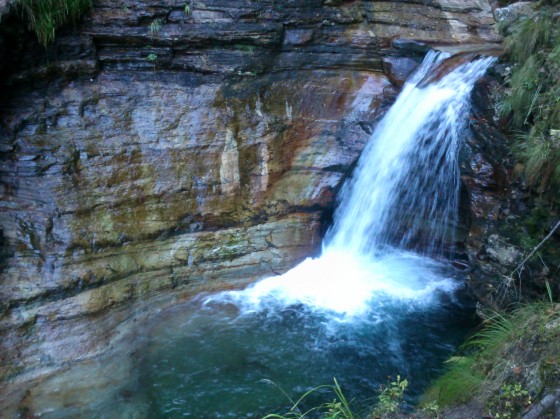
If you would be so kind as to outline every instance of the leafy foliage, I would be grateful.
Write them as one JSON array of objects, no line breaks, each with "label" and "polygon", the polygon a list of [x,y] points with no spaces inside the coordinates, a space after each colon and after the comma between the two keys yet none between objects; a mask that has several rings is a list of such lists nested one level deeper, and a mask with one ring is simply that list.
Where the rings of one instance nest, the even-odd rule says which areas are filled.
[{"label": "leafy foliage", "polygon": [[510,116],[512,128],[522,132],[515,151],[518,158],[524,165],[524,173],[528,185],[537,188],[538,192],[555,192],[560,184],[560,26],[557,21],[558,1],[543,1],[539,2],[534,12],[508,27],[501,29],[509,33],[505,40],[506,51],[512,64],[510,73],[505,76],[508,88],[499,105],[502,116]]},{"label": "leafy foliage", "polygon": [[385,417],[399,413],[404,396],[405,391],[408,386],[408,379],[401,380],[400,374],[399,376],[398,374],[396,380],[388,383],[387,385],[381,387],[381,391],[378,397],[378,403],[373,412],[373,417]]},{"label": "leafy foliage", "polygon": [[522,410],[531,404],[531,398],[529,395],[528,391],[522,388],[521,384],[518,383],[514,384],[504,384],[496,395],[489,401],[488,406],[491,416],[498,419],[501,418],[507,419],[515,417],[518,417]]},{"label": "leafy foliage", "polygon": [[35,32],[41,45],[46,47],[50,42],[54,40],[56,29],[69,21],[76,21],[84,13],[92,7],[92,0],[17,0],[16,5],[20,8],[25,19],[28,23],[29,28]]}]

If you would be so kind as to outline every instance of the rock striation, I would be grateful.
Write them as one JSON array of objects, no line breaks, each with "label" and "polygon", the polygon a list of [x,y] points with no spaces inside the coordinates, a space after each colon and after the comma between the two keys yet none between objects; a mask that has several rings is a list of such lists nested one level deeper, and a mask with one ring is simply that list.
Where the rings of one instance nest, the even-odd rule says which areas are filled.
[{"label": "rock striation", "polygon": [[332,212],[338,187],[351,169],[375,125],[425,51],[432,46],[471,46],[499,42],[489,3],[482,0],[369,1],[319,0],[268,0],[116,1],[98,0],[79,25],[63,28],[54,44],[45,51],[32,39],[15,11],[4,15],[0,32],[0,66],[3,94],[0,99],[0,203],[1,247],[0,306],[0,381],[25,379],[107,351],[109,343],[125,334],[133,320],[200,292],[241,286],[258,278],[281,272],[319,251],[322,234]]}]

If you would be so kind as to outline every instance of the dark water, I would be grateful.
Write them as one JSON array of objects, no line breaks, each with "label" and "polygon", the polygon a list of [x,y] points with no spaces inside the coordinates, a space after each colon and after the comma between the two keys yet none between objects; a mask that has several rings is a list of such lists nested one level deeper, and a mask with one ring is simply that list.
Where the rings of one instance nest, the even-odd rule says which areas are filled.
[{"label": "dark water", "polygon": [[[348,399],[354,399],[353,406],[356,412],[365,412],[374,404],[379,386],[398,374],[410,381],[407,393],[407,401],[413,404],[431,379],[441,370],[443,361],[451,355],[473,324],[473,306],[442,295],[440,301],[427,307],[413,302],[399,302],[391,298],[378,298],[367,315],[351,321],[338,321],[299,305],[289,306],[279,310],[271,298],[271,310],[240,313],[235,306],[219,303],[203,304],[199,301],[166,312],[141,336],[145,343],[136,359],[140,395],[148,407],[148,416],[153,418],[184,417],[204,418],[233,417],[261,417],[268,413],[285,413],[291,404],[280,388],[296,401],[305,391],[322,384],[332,384],[335,376]],[[330,400],[335,395],[317,392],[308,399],[308,407]]]}]

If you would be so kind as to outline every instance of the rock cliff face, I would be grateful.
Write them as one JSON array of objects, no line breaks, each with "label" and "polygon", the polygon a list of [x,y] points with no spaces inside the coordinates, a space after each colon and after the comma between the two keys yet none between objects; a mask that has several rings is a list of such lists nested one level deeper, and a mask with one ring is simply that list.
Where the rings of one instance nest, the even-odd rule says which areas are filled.
[{"label": "rock cliff face", "polygon": [[1,260],[0,293],[0,379],[30,376],[107,350],[107,344],[123,334],[134,319],[199,292],[240,286],[258,278],[282,272],[319,250],[322,234],[334,204],[337,189],[356,160],[374,126],[395,95],[406,74],[413,69],[428,45],[460,45],[496,42],[490,6],[484,0],[369,1],[305,0],[203,1],[99,1],[78,26],[63,29],[54,44],[44,51],[25,30],[14,12],[3,17],[0,46],[3,95],[0,99]]}]

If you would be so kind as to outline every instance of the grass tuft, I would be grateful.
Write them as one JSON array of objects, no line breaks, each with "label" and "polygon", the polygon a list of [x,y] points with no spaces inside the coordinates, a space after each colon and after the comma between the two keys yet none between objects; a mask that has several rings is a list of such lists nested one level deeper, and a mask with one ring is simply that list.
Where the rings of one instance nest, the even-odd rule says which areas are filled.
[{"label": "grass tuft", "polygon": [[457,356],[451,358],[446,362],[447,366],[443,375],[433,383],[424,396],[422,404],[427,405],[435,402],[439,407],[455,405],[469,401],[478,391],[483,381],[483,376],[475,367],[475,359],[467,356]]},{"label": "grass tuft", "polygon": [[512,35],[505,40],[505,44],[506,50],[512,59],[518,62],[523,62],[529,59],[533,54],[544,46],[548,44],[551,34],[552,20],[545,14],[537,14],[527,18],[521,22]]},{"label": "grass tuft", "polygon": [[524,172],[527,183],[532,186],[536,186],[539,192],[544,191],[547,185],[560,185],[560,139],[553,134],[547,136],[543,131],[542,126],[534,126],[517,144],[515,150],[517,157],[524,162]]},{"label": "grass tuft", "polygon": [[27,22],[30,29],[35,32],[40,44],[46,47],[51,42],[54,40],[56,30],[68,21],[75,21],[79,19],[81,15],[92,7],[92,0],[16,0],[16,4],[21,10],[24,18]]},{"label": "grass tuft", "polygon": [[[549,302],[540,302],[524,305],[510,313],[505,314],[493,313],[484,323],[481,329],[470,338],[462,347],[464,355],[451,358],[447,363],[448,367],[444,373],[428,390],[424,396],[423,404],[436,403],[439,407],[451,406],[475,400],[493,412],[491,417],[496,417],[496,409],[505,410],[512,400],[525,401],[532,396],[537,396],[548,387],[555,388],[560,385],[560,359],[558,355],[560,348],[560,304],[552,302],[552,294],[549,293]],[[541,377],[541,381],[535,381],[534,377]],[[499,417],[503,417],[506,412],[502,411]],[[504,389],[514,390],[504,393]],[[539,382],[540,388],[534,385]]]},{"label": "grass tuft", "polygon": [[[322,385],[311,389],[306,392],[295,402],[290,398],[288,394],[273,382],[269,380],[264,381],[277,387],[288,400],[292,403],[292,407],[284,414],[268,414],[262,419],[302,419],[316,416],[327,419],[333,419],[337,418],[344,419],[357,419],[350,406],[351,402],[346,399],[340,386],[334,377],[334,385]],[[336,397],[330,402],[324,403],[318,406],[312,407],[305,411],[301,411],[302,403],[311,395],[315,393],[325,391],[323,390],[332,391]]]},{"label": "grass tuft", "polygon": [[554,2],[541,1],[535,11],[520,22],[509,28],[511,32],[505,39],[506,51],[512,64],[511,71],[506,77],[508,88],[498,104],[500,115],[510,117],[512,128],[524,132],[516,145],[516,156],[523,165],[525,178],[529,187],[536,188],[539,193],[546,193],[552,201],[559,199],[556,192],[560,186],[560,34],[560,26],[557,21],[557,9]]}]

